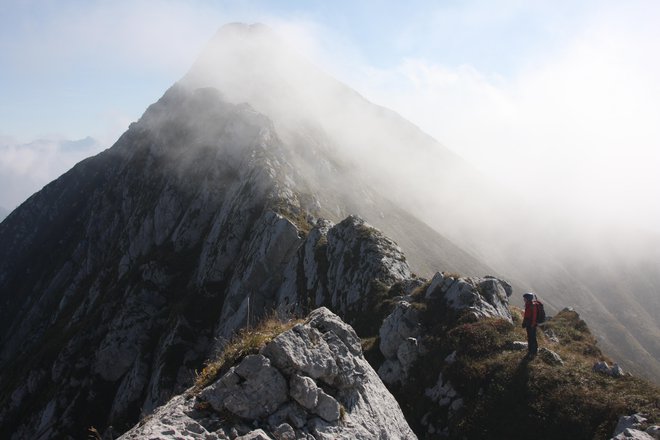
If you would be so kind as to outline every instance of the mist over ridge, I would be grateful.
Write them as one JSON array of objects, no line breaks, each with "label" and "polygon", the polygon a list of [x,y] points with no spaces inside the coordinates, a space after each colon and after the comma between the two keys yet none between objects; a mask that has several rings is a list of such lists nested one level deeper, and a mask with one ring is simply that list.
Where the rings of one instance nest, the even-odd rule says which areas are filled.
[{"label": "mist over ridge", "polygon": [[[537,291],[553,307],[573,306],[591,311],[587,316],[607,350],[624,358],[633,356],[626,346],[635,345],[645,363],[655,364],[652,375],[660,374],[658,346],[652,342],[643,346],[614,340],[612,333],[641,335],[649,331],[660,336],[660,330],[653,316],[660,311],[657,270],[659,234],[611,222],[596,223],[571,203],[554,203],[540,195],[526,194],[523,187],[514,193],[491,177],[481,173],[450,150],[392,111],[372,104],[356,92],[324,73],[287,45],[267,26],[234,23],[221,28],[180,83],[187,88],[214,87],[230,102],[248,104],[274,122],[277,135],[305,158],[296,164],[308,181],[325,186],[313,162],[316,147],[331,155],[346,173],[356,175],[368,185],[484,261],[500,275],[514,280],[518,288]],[[630,280],[626,285],[613,280],[622,278]],[[623,309],[636,310],[628,314]],[[344,195],[351,192],[339,189]]]},{"label": "mist over ridge", "polygon": [[[573,306],[594,312],[586,316],[608,351],[623,358],[642,356],[645,365],[656,365],[660,356],[660,350],[654,338],[660,335],[655,317],[660,313],[658,286],[658,232],[642,230],[589,209],[594,201],[575,199],[550,199],[522,180],[517,188],[504,187],[495,176],[504,172],[495,166],[485,175],[452,151],[452,145],[444,146],[392,110],[371,103],[359,93],[322,71],[289,45],[291,35],[284,39],[266,25],[234,23],[221,28],[178,84],[191,90],[209,87],[218,90],[224,100],[249,107],[272,121],[276,134],[293,153],[291,158],[310,191],[333,189],[320,204],[323,215],[336,221],[356,211],[379,222],[389,210],[378,207],[385,201],[416,216],[452,243],[435,244],[436,252],[445,245],[458,247],[484,263],[467,274],[481,274],[484,268],[511,281],[518,290],[536,290],[553,307]],[[420,274],[428,276],[439,268],[424,262],[425,251],[413,252],[403,240],[409,232],[396,223],[398,240]],[[609,210],[616,210],[622,199],[613,198],[607,202]],[[359,182],[376,191],[356,191],[355,181]],[[315,161],[320,154],[332,157],[331,164]],[[334,179],[333,174],[339,171],[348,177],[344,182]],[[660,375],[660,366],[648,368],[652,375]],[[340,198],[353,209],[338,208]],[[635,212],[623,204],[620,209],[630,215]],[[649,341],[640,346],[637,337]],[[466,267],[468,257],[458,265]],[[651,206],[658,201],[648,200],[647,205]],[[467,132],[481,127],[466,127]]]},{"label": "mist over ridge", "polygon": [[[260,347],[253,347],[227,362],[226,349],[263,319],[293,320],[315,309],[343,335],[355,331],[347,350],[363,355],[395,398],[412,430],[422,438],[483,435],[481,421],[522,433],[521,426],[543,427],[545,436],[553,439],[569,425],[588,438],[610,438],[616,415],[649,410],[654,423],[659,420],[651,385],[640,377],[660,383],[660,234],[649,220],[657,200],[625,191],[646,179],[656,157],[650,154],[629,186],[589,193],[607,178],[612,143],[602,143],[614,129],[589,137],[597,121],[617,121],[621,108],[610,116],[607,104],[591,116],[583,110],[611,100],[594,95],[592,106],[580,101],[609,83],[611,71],[583,93],[575,88],[576,106],[562,88],[567,78],[541,66],[534,85],[486,76],[481,65],[442,68],[442,58],[398,60],[395,67],[359,62],[343,35],[317,51],[320,39],[335,36],[307,17],[252,24],[234,22],[221,27],[192,62],[191,28],[199,25],[196,35],[207,33],[196,7],[174,0],[148,20],[154,0],[134,5],[119,0],[119,11],[84,23],[98,35],[108,33],[103,24],[124,13],[132,28],[121,38],[138,46],[127,57],[140,65],[173,50],[168,63],[190,65],[169,78],[134,120],[110,147],[100,152],[103,137],[47,136],[36,142],[22,143],[0,126],[0,183],[11,176],[0,195],[22,199],[30,176],[39,175],[45,185],[4,218],[0,206],[0,438],[79,437],[90,425],[99,428],[100,437],[116,437],[138,422],[136,438],[173,401],[187,400],[182,415],[205,419],[184,429],[154,428],[153,435],[231,437],[262,427],[277,439],[287,423],[306,432],[333,427],[325,422],[354,427],[356,397],[340,400],[360,373],[346,360],[348,380],[317,377],[313,370],[283,371],[286,404],[262,421],[224,420],[228,407],[211,410],[186,390],[201,377],[243,387]],[[536,291],[550,315],[538,342],[549,357],[522,358],[522,292]],[[632,147],[609,183],[623,182],[640,149]],[[423,43],[461,47],[462,39],[444,41],[422,26]],[[569,148],[601,141],[604,161]],[[621,376],[601,376],[593,362],[619,363]],[[406,51],[390,39],[375,42],[395,58]],[[318,383],[303,405],[293,387]],[[410,79],[412,86],[390,87],[393,71]],[[543,145],[517,150],[503,145],[537,139]],[[71,27],[89,12],[110,9],[81,5]],[[344,56],[344,68],[355,63],[355,77],[331,66]],[[321,410],[322,392],[340,403]],[[310,354],[319,348],[318,334],[310,329]],[[263,404],[250,390],[244,397],[255,407]],[[631,141],[649,136],[645,130],[631,134]],[[435,107],[429,103],[445,95],[448,100]],[[585,130],[572,130],[584,116]],[[355,78],[374,79],[373,88]],[[335,357],[326,352],[312,363]],[[261,367],[276,360],[265,354]],[[211,13],[205,21],[224,22]],[[104,36],[90,46],[117,38]],[[420,105],[411,113],[404,103]],[[538,152],[544,160],[529,161]]]}]

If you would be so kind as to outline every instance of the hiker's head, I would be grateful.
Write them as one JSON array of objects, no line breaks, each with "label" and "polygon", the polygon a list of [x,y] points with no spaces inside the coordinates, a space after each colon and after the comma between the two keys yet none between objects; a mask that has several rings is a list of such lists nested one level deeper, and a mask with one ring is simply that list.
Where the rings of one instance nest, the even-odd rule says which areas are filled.
[{"label": "hiker's head", "polygon": [[523,299],[526,301],[532,301],[534,298],[534,294],[530,292],[526,292],[528,293],[523,294]]}]

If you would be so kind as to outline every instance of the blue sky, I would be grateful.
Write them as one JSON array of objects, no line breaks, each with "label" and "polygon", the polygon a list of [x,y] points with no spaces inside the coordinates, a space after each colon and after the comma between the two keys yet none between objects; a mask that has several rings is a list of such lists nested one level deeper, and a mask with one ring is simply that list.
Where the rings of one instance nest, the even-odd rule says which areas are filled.
[{"label": "blue sky", "polygon": [[[205,41],[224,23],[231,21],[263,21],[276,26],[306,28],[328,54],[325,64],[354,63],[382,68],[394,67],[404,57],[424,58],[446,66],[470,65],[484,72],[510,75],[523,66],[536,51],[552,51],[559,41],[576,31],[583,8],[573,6],[563,14],[555,3],[521,6],[519,2],[337,2],[303,1],[278,2],[258,1],[221,2],[213,1],[50,1],[10,0],[4,2],[0,16],[0,90],[3,98],[0,104],[0,132],[25,139],[56,134],[75,137],[90,135],[112,137],[125,118],[133,119],[184,73]],[[347,48],[353,53],[341,55]]]},{"label": "blue sky", "polygon": [[[11,208],[84,157],[112,144],[119,134],[187,70],[204,44],[224,22],[265,22],[318,65],[374,102],[394,109],[505,185],[566,204],[566,209],[586,206],[585,216],[615,218],[646,228],[660,224],[660,84],[660,3],[656,1],[440,1],[436,2],[318,1],[160,1],[4,0],[0,6],[0,183],[0,205]],[[83,141],[79,150],[63,149],[60,142],[88,137],[99,140],[95,146]]]}]

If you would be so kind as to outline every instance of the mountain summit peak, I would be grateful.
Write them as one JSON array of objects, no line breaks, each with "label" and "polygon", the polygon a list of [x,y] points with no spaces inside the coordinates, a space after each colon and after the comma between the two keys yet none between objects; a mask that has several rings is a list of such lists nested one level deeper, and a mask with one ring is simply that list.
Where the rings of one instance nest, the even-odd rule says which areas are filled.
[{"label": "mountain summit peak", "polygon": [[275,30],[261,23],[250,24],[240,23],[231,23],[220,28],[215,35],[206,45],[181,83],[190,88],[212,87],[221,91],[226,98],[233,103],[248,102],[260,111],[272,115],[282,112],[279,108],[273,109],[271,103],[266,104],[273,92],[278,93],[286,88],[289,95],[299,89],[305,84],[304,79],[319,74],[310,72],[313,68],[303,57],[291,49]]}]

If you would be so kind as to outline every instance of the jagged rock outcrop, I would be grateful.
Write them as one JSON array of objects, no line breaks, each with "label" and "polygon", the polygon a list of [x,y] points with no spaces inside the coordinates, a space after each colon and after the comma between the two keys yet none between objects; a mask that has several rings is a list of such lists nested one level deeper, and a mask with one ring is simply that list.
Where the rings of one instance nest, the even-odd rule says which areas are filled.
[{"label": "jagged rock outcrop", "polygon": [[629,416],[621,416],[614,431],[614,435],[611,440],[622,440],[626,439],[643,440],[656,440],[660,439],[660,425],[655,425],[649,424],[647,418],[640,414],[634,414]]},{"label": "jagged rock outcrop", "polygon": [[621,367],[616,363],[611,366],[610,367],[606,361],[599,361],[593,365],[592,371],[606,375],[617,378],[625,375],[625,373]]},{"label": "jagged rock outcrop", "polygon": [[354,325],[393,284],[412,277],[400,247],[356,215],[335,223],[320,218],[317,196],[302,192],[309,184],[292,165],[301,160],[294,149],[283,144],[269,119],[245,105],[228,104],[214,88],[189,90],[176,84],[110,149],[82,163],[34,196],[0,227],[0,284],[2,295],[0,361],[3,395],[0,404],[0,435],[32,436],[43,419],[44,436],[57,436],[67,432],[83,432],[90,425],[124,430],[142,413],[149,413],[168,397],[185,389],[208,355],[250,320],[255,321],[268,309],[300,313],[326,304]]},{"label": "jagged rock outcrop", "polygon": [[336,225],[325,220],[311,230],[305,242],[298,248],[298,252],[287,267],[283,275],[284,281],[277,294],[277,303],[280,311],[284,313],[299,313],[307,304],[326,305],[351,320],[370,309],[373,297],[384,291],[396,283],[411,278],[412,274],[401,249],[381,232],[357,216],[350,216]]},{"label": "jagged rock outcrop", "polygon": [[[391,150],[402,143],[437,162],[432,170],[466,167],[463,162],[405,120],[376,106],[296,57],[260,26],[226,26],[183,79],[173,86],[109,149],[82,162],[21,205],[0,224],[0,406],[0,437],[81,436],[89,425],[121,431],[190,384],[195,370],[238,329],[270,309],[305,312],[318,305],[328,305],[354,324],[390,286],[411,276],[401,249],[362,219],[379,222],[413,254],[419,268],[446,267],[479,273],[487,267],[389,200],[389,193],[364,183],[361,166],[374,148]],[[320,117],[318,102],[357,126],[383,125],[377,140],[356,129],[337,137],[328,132],[343,125]],[[290,66],[318,80],[333,99],[318,100],[316,87],[306,89],[285,74]],[[341,144],[361,155],[347,158],[337,152]]]},{"label": "jagged rock outcrop", "polygon": [[404,381],[407,377],[411,367],[423,351],[419,338],[421,330],[419,311],[410,304],[404,300],[397,303],[392,313],[385,318],[379,332],[380,340],[379,348],[385,359],[377,372],[385,383],[391,384]]},{"label": "jagged rock outcrop", "polygon": [[[508,306],[508,297],[512,294],[511,286],[506,282],[493,277],[478,278],[474,277],[464,278],[446,276],[437,272],[423,292],[424,301],[440,301],[442,309],[449,310],[455,315],[462,314],[469,315],[472,319],[493,318],[501,318],[511,322],[512,318]],[[426,307],[412,302],[412,298],[403,296],[398,300],[392,312],[384,319],[379,331],[379,348],[385,359],[377,371],[385,383],[405,386],[410,370],[415,363],[426,351],[421,336],[425,331],[421,322],[422,310]],[[423,288],[421,280],[408,286],[410,290]]]},{"label": "jagged rock outcrop", "polygon": [[305,324],[299,324],[278,336],[264,347],[259,354],[247,356],[215,382],[202,390],[198,395],[177,396],[154,414],[124,435],[120,439],[157,438],[224,439],[232,438],[249,439],[410,439],[416,438],[406,422],[397,403],[362,355],[359,339],[351,327],[324,307],[312,312]]},{"label": "jagged rock outcrop", "polygon": [[449,380],[444,380],[442,373],[440,373],[436,384],[432,387],[425,390],[425,396],[440,407],[448,407],[450,412],[458,410],[463,404],[463,400],[454,388]]},{"label": "jagged rock outcrop", "polygon": [[512,293],[512,287],[506,282],[493,277],[477,278],[448,276],[438,271],[434,276],[425,294],[426,299],[441,298],[451,308],[457,311],[469,311],[475,318],[492,317],[500,317],[511,322],[511,316],[508,306],[508,298]]}]

